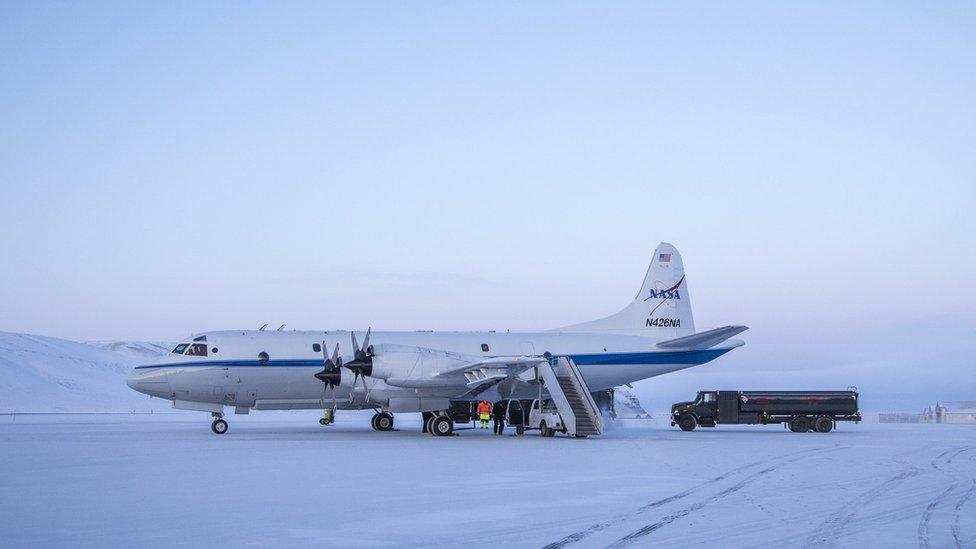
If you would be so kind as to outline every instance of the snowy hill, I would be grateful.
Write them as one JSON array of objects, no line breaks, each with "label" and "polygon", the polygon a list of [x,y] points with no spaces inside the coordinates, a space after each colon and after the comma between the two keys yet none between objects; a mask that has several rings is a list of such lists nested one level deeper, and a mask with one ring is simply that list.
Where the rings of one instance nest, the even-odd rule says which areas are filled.
[{"label": "snowy hill", "polygon": [[169,344],[130,342],[98,342],[90,344],[42,336],[0,332],[0,408],[0,412],[98,412],[165,411],[169,409],[169,402],[149,398],[133,391],[125,384],[125,377],[135,365],[146,362],[168,351]]}]

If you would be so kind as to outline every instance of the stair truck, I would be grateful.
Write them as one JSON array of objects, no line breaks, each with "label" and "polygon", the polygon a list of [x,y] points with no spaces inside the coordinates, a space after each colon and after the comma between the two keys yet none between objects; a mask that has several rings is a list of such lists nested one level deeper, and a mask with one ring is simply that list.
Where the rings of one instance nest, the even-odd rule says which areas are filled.
[{"label": "stair truck", "polygon": [[826,433],[834,429],[839,421],[861,422],[858,406],[858,394],[855,390],[839,391],[722,391],[700,391],[694,401],[678,402],[671,407],[671,426],[677,425],[682,431],[693,431],[697,426],[713,427],[717,424],[753,424],[762,425],[780,423],[794,432],[812,431]]}]

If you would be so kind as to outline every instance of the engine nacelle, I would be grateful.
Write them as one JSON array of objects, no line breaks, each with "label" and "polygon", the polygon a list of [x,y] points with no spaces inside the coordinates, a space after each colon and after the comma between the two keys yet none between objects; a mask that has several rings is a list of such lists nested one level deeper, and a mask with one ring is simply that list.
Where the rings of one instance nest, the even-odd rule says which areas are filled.
[{"label": "engine nacelle", "polygon": [[411,346],[391,345],[374,345],[371,359],[372,367],[370,377],[381,379],[400,378],[428,378],[441,371],[455,368],[476,360],[476,357],[469,357],[456,353]]}]

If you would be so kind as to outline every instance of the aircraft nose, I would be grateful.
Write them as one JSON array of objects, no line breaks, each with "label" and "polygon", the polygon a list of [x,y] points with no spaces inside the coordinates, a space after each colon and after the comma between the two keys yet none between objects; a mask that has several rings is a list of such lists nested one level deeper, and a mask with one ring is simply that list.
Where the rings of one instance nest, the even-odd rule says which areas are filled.
[{"label": "aircraft nose", "polygon": [[135,371],[130,372],[126,378],[126,384],[132,389],[142,392],[140,385],[140,374]]},{"label": "aircraft nose", "polygon": [[126,384],[131,388],[139,392],[153,396],[158,396],[169,391],[169,380],[163,373],[150,370],[137,370],[130,373],[126,378]]}]

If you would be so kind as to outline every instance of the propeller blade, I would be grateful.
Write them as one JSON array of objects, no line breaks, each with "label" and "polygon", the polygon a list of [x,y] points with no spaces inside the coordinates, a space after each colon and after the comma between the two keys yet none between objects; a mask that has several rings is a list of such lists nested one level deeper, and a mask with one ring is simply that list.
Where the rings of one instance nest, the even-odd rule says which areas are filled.
[{"label": "propeller blade", "polygon": [[352,390],[350,393],[350,404],[355,403],[355,391],[358,384],[359,372],[358,370],[353,370],[354,374],[354,378],[352,386]]},{"label": "propeller blade", "polygon": [[358,355],[360,350],[355,333],[355,331],[350,332],[351,336],[352,344],[355,356],[356,355]]},{"label": "propeller blade", "polygon": [[[367,387],[366,380],[365,376],[363,376],[363,385],[365,393],[364,397],[364,401],[363,404],[367,404],[369,400],[369,396],[371,391],[371,389]],[[375,387],[375,382],[374,385]]]},{"label": "propeller blade", "polygon": [[369,348],[369,344],[371,333],[371,327],[368,327],[363,343],[363,348],[362,346],[363,351],[368,352]]}]

